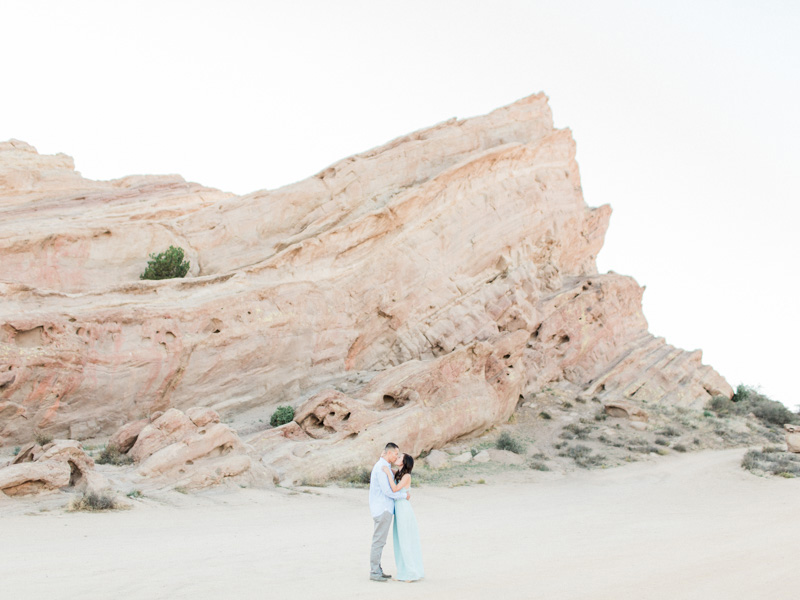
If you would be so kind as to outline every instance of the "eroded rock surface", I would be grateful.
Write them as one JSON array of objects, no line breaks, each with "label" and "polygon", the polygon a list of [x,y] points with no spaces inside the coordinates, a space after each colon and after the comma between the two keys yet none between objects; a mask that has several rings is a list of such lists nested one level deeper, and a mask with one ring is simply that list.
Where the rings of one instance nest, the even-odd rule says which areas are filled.
[{"label": "eroded rock surface", "polygon": [[[684,352],[649,334],[641,306],[643,289],[629,276],[597,273],[596,263],[611,213],[610,207],[589,208],[583,200],[572,132],[555,129],[545,95],[537,94],[478,118],[448,121],[339,162],[312,177],[280,189],[238,197],[171,177],[136,176],[107,182],[84,180],[66,155],[42,156],[22,141],[0,144],[0,327],[0,443],[20,443],[36,429],[77,438],[111,434],[122,425],[154,413],[203,405],[229,416],[288,403],[297,409],[295,422],[254,437],[255,451],[287,477],[316,476],[371,461],[388,438],[399,442],[407,452],[418,453],[485,430],[511,415],[519,401],[548,386],[602,402],[667,403],[700,408],[714,395],[732,395],[732,388],[711,368],[702,364],[700,351]],[[171,245],[182,246],[193,266],[186,280],[138,281],[148,255]],[[198,427],[187,412],[159,430],[148,423],[130,452],[144,465],[173,435],[183,439]]]},{"label": "eroded rock surface", "polygon": [[94,461],[84,451],[79,442],[72,440],[57,440],[42,446],[32,443],[21,449],[10,465],[0,469],[0,491],[9,496],[16,496],[67,488],[97,492],[109,485],[103,476],[94,471]]},{"label": "eroded rock surface", "polygon": [[[176,409],[170,409],[156,419],[143,425],[131,444],[128,454],[137,464],[136,474],[141,477],[187,488],[202,488],[226,482],[271,485],[274,479],[272,471],[246,454],[250,449],[230,427],[220,422],[219,415],[211,409],[204,407],[192,407],[184,413]],[[142,421],[136,421],[121,428],[111,439],[128,439],[133,431],[141,425]]]}]

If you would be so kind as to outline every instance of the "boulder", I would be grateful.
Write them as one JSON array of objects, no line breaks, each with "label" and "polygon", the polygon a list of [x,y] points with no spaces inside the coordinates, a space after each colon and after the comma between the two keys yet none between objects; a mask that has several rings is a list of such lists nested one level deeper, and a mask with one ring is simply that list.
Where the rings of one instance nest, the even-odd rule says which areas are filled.
[{"label": "boulder", "polygon": [[438,450],[432,450],[429,455],[425,458],[425,462],[428,467],[434,469],[441,469],[449,466],[450,456],[445,452]]},{"label": "boulder", "polygon": [[473,458],[471,451],[466,451],[456,456],[452,457],[452,462],[459,464],[464,464],[470,462]]},{"label": "boulder", "polygon": [[203,407],[194,407],[187,409],[185,413],[197,427],[203,427],[210,424],[220,422],[219,414],[211,408]]},{"label": "boulder", "polygon": [[37,442],[30,442],[22,446],[16,456],[11,460],[11,464],[16,464],[24,462],[29,462],[35,460],[35,457],[42,453],[42,448]]},{"label": "boulder", "polygon": [[784,427],[786,432],[785,437],[788,451],[794,453],[800,453],[800,426],[791,424],[785,424]]},{"label": "boulder", "polygon": [[37,446],[29,448],[20,461],[0,469],[0,491],[10,496],[21,495],[64,488],[70,488],[78,490],[97,491],[107,487],[108,483],[103,476],[94,471],[94,461],[83,450],[80,443],[74,440],[56,440],[45,445],[37,455],[33,451]]},{"label": "boulder", "polygon": [[487,450],[483,450],[475,455],[473,458],[473,461],[479,463],[486,463],[491,460],[491,456]]},{"label": "boulder", "polygon": [[488,452],[490,460],[497,463],[509,465],[521,465],[525,463],[524,457],[511,451],[491,448],[485,452]]},{"label": "boulder", "polygon": [[629,423],[629,427],[634,430],[642,432],[648,430],[648,424],[642,421],[632,421]]},{"label": "boulder", "polygon": [[125,424],[122,426],[113,434],[109,440],[108,445],[116,447],[121,453],[127,453],[134,445],[142,430],[150,423],[150,419],[142,419]]},{"label": "boulder", "polygon": [[196,430],[196,426],[186,414],[176,409],[170,409],[151,423],[145,426],[140,432],[129,454],[137,462],[141,462],[160,449],[180,440]]},{"label": "boulder", "polygon": [[165,445],[148,456],[139,466],[138,473],[146,477],[153,477],[171,472],[184,473],[197,461],[201,459],[227,455],[231,453],[243,453],[244,445],[232,429],[226,425],[219,423],[215,423],[206,428],[201,428],[184,436],[179,440]]},{"label": "boulder", "polygon": [[639,406],[630,401],[622,400],[615,400],[604,403],[604,409],[605,413],[612,417],[628,419],[635,421],[645,422],[649,420],[647,413]]},{"label": "boulder", "polygon": [[[136,476],[161,482],[165,485],[178,485],[193,489],[224,483],[271,485],[277,478],[275,472],[247,454],[252,451],[229,426],[221,423],[218,413],[205,407],[192,407],[183,412],[176,409],[170,409],[142,428],[128,454],[137,462]],[[131,432],[127,439],[142,425],[141,420],[121,427],[120,432]]]}]

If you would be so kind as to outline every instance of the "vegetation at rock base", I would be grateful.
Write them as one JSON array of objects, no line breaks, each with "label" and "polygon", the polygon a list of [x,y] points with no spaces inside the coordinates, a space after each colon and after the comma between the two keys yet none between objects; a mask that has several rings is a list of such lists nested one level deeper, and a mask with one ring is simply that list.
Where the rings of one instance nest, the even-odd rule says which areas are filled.
[{"label": "vegetation at rock base", "polygon": [[506,431],[504,430],[496,440],[495,447],[500,450],[506,450],[518,454],[524,454],[524,446],[519,441],[514,438]]},{"label": "vegetation at rock base", "polygon": [[179,247],[170,246],[168,250],[158,254],[152,253],[145,271],[140,275],[140,279],[145,280],[160,280],[172,278],[182,278],[188,273],[190,266],[189,261],[183,261],[184,255],[184,250]]},{"label": "vegetation at rock base", "polygon": [[95,461],[98,464],[110,464],[119,466],[133,463],[133,459],[129,456],[120,452],[116,446],[112,445],[108,445],[103,450],[100,455]]},{"label": "vegetation at rock base", "polygon": [[291,422],[294,417],[294,409],[290,406],[286,405],[282,405],[275,410],[271,416],[270,421],[270,426],[276,427]]},{"label": "vegetation at rock base", "polygon": [[752,414],[765,423],[782,426],[787,423],[796,423],[800,422],[798,415],[792,412],[780,402],[772,400],[752,387],[740,384],[731,399],[724,396],[716,396],[709,401],[707,409],[714,412],[718,416],[743,415]]},{"label": "vegetation at rock base", "polygon": [[49,435],[41,432],[36,433],[34,438],[36,442],[40,446],[44,446],[51,442],[53,438]]},{"label": "vegetation at rock base", "polygon": [[69,511],[84,511],[93,512],[97,511],[110,510],[118,508],[114,497],[106,493],[100,493],[90,492],[84,494],[80,497],[73,499],[68,508]]}]

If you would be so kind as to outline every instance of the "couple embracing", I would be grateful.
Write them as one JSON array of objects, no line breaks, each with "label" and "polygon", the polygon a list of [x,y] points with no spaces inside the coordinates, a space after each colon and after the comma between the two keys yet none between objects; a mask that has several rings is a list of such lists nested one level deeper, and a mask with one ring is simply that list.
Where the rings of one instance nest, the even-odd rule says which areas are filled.
[{"label": "couple embracing", "polygon": [[[369,501],[374,527],[370,559],[370,580],[384,582],[392,577],[382,571],[381,557],[394,516],[393,541],[398,580],[407,581],[415,581],[424,577],[419,532],[415,516],[410,503],[410,484],[414,461],[410,455],[400,453],[398,446],[389,442],[371,472]],[[390,469],[393,465],[399,467],[395,473]]]}]

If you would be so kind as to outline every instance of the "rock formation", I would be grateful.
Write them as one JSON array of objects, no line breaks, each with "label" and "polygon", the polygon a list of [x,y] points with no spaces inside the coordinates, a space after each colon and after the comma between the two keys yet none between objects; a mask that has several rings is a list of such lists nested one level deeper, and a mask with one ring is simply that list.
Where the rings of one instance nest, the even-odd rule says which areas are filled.
[{"label": "rock formation", "polygon": [[113,435],[109,443],[114,444],[123,453],[127,453],[137,464],[136,474],[141,478],[153,479],[191,489],[202,488],[226,482],[244,483],[273,484],[273,472],[247,455],[249,449],[231,428],[221,423],[218,414],[210,408],[192,407],[184,413],[176,409],[171,409],[152,421],[140,420],[124,425]]},{"label": "rock formation", "polygon": [[0,468],[0,491],[9,497],[67,488],[80,491],[99,492],[109,484],[102,475],[94,471],[94,461],[83,450],[79,442],[72,440],[57,440],[41,446],[35,443],[30,443],[21,449],[18,455],[12,460],[10,465]]},{"label": "rock formation", "polygon": [[[121,425],[160,411],[205,405],[229,417],[260,406],[266,412],[285,402],[297,408],[296,422],[258,434],[250,443],[281,471],[317,476],[373,456],[388,435],[416,453],[486,429],[512,414],[519,400],[550,385],[605,402],[619,400],[701,407],[713,394],[732,395],[730,386],[694,352],[680,350],[649,334],[641,306],[642,289],[630,276],[597,273],[595,259],[601,247],[611,211],[609,207],[590,208],[583,201],[572,133],[554,128],[546,97],[540,93],[475,119],[448,121],[344,160],[297,184],[239,197],[185,182],[177,176],[127,178],[104,182],[82,179],[67,156],[41,156],[23,142],[0,143],[0,294],[0,445],[28,440],[35,429],[79,439],[112,433]],[[187,279],[138,281],[149,255],[172,245],[183,247],[192,266]]]}]

